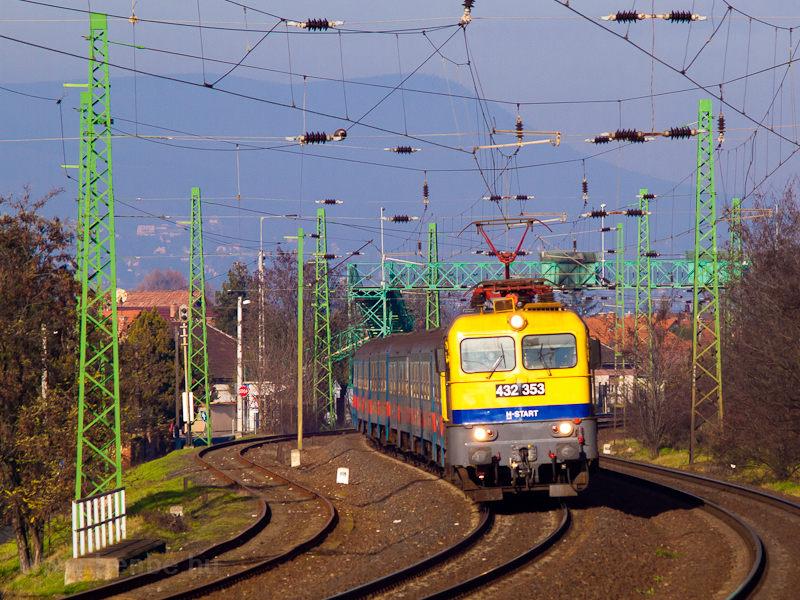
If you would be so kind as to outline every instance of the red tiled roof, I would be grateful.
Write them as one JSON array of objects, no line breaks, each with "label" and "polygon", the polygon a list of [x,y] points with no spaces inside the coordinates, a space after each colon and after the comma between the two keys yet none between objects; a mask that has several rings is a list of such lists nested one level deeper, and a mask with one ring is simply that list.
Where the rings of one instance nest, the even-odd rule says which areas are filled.
[{"label": "red tiled roof", "polygon": [[189,290],[174,290],[172,291],[127,291],[127,300],[120,306],[129,307],[147,308],[158,307],[168,307],[173,304],[181,305],[190,303]]},{"label": "red tiled roof", "polygon": [[[584,318],[591,335],[599,339],[602,343],[607,345],[612,348],[615,346],[615,334],[614,330],[615,318],[612,312],[611,314],[601,314]],[[663,328],[665,339],[670,339],[677,348],[688,344],[673,334],[669,329],[679,320],[674,317],[666,317],[664,320],[656,321],[656,327]],[[634,330],[635,322],[635,317],[632,315],[626,315],[623,320],[624,328],[627,336]],[[690,341],[687,346],[691,347]]]}]

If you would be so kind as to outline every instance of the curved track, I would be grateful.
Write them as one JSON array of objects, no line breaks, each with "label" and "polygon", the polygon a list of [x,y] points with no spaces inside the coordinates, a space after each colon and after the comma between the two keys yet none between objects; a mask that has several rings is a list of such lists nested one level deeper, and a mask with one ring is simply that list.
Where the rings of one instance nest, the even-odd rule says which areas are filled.
[{"label": "curved track", "polygon": [[[78,600],[102,600],[169,579],[213,560],[224,560],[225,555],[236,550],[262,533],[271,522],[272,514],[261,492],[234,477],[227,467],[218,463],[208,454],[227,454],[233,451],[233,456],[227,458],[236,460],[246,467],[258,472],[307,498],[313,499],[327,516],[323,525],[307,539],[266,560],[257,562],[232,575],[226,575],[198,585],[190,586],[179,593],[164,597],[173,600],[200,597],[213,591],[226,588],[237,582],[268,570],[321,542],[336,523],[336,512],[332,504],[325,498],[299,484],[290,481],[247,459],[243,455],[248,449],[267,444],[293,440],[293,435],[285,435],[227,442],[203,449],[194,457],[200,464],[232,487],[259,499],[259,513],[256,521],[243,531],[190,557],[166,565],[160,569],[121,579],[110,584],[73,595],[68,597]],[[337,435],[342,432],[332,432],[324,435]]]},{"label": "curved track", "polygon": [[[709,501],[703,490],[716,490],[775,506],[796,510],[796,516],[800,516],[800,507],[766,494],[734,485],[648,464],[607,457],[601,457],[600,463],[605,476],[618,479],[635,480],[638,484],[649,486],[661,492],[677,497],[690,497],[700,508],[726,524],[734,530],[745,545],[749,558],[748,573],[733,592],[728,596],[728,600],[740,600],[758,597],[768,576],[768,561],[764,546],[758,534],[744,518],[735,514],[717,503]],[[679,482],[688,482],[694,486],[693,493],[673,486]]]}]

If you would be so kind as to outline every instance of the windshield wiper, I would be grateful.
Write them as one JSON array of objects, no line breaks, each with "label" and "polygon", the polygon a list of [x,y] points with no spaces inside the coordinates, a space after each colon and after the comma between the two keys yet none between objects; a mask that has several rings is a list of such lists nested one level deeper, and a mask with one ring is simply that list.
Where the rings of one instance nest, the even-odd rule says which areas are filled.
[{"label": "windshield wiper", "polygon": [[548,365],[543,353],[543,344],[540,344],[539,351],[539,358],[542,363],[542,364],[547,371],[549,376],[552,376],[551,370],[549,366]]},{"label": "windshield wiper", "polygon": [[493,365],[492,369],[488,376],[487,375],[487,379],[490,379],[498,367],[501,361],[503,360],[504,356],[502,355],[498,357],[498,358]]}]

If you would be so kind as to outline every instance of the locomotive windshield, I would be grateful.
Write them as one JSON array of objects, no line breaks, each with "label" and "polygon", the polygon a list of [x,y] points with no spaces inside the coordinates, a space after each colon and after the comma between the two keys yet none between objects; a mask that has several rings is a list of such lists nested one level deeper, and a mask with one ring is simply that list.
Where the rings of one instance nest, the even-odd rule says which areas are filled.
[{"label": "locomotive windshield", "polygon": [[571,334],[555,334],[551,335],[529,335],[522,338],[523,365],[527,370],[571,368],[577,366],[576,338]]},{"label": "locomotive windshield", "polygon": [[461,361],[461,369],[466,373],[496,372],[511,371],[516,367],[514,340],[510,337],[488,337],[486,338],[475,338],[465,339],[460,343]]}]

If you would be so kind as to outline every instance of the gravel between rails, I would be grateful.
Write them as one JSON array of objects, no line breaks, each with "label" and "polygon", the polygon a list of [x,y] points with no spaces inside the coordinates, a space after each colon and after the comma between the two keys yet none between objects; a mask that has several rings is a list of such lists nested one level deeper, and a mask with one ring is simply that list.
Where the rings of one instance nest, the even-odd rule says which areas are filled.
[{"label": "gravel between rails", "polygon": [[[800,509],[782,509],[733,493],[710,488],[699,482],[695,483],[674,480],[665,475],[650,474],[645,475],[637,471],[634,475],[681,489],[717,504],[743,519],[756,531],[765,547],[768,559],[768,566],[761,585],[751,597],[760,600],[795,600],[800,597],[800,570],[797,566],[800,555]],[[624,466],[614,463],[610,468],[625,472]]]},{"label": "gravel between rails", "polygon": [[468,597],[494,600],[525,599],[604,600],[620,598],[641,598],[650,596],[671,599],[724,599],[746,573],[746,552],[735,534],[725,525],[700,510],[633,485],[618,482],[596,475],[586,493],[577,498],[567,499],[574,518],[572,528],[565,538],[540,560]]},{"label": "gravel between rails", "polygon": [[[333,438],[315,438],[311,444],[307,439],[300,459],[304,467],[292,469],[276,464],[276,447],[266,446],[248,451],[246,457],[328,497],[337,509],[340,521],[322,545],[268,572],[208,596],[214,599],[262,597],[317,600],[358,586],[417,562],[462,538],[476,526],[479,518],[477,507],[452,486],[432,475],[374,451],[360,434],[352,434]],[[349,468],[349,484],[336,484],[336,472],[339,467]]]},{"label": "gravel between rails", "polygon": [[495,568],[511,560],[542,541],[558,526],[561,511],[552,501],[539,509],[532,509],[528,502],[511,501],[491,506],[495,512],[493,525],[483,536],[479,542],[462,554],[416,578],[385,593],[373,595],[372,600],[388,600],[392,598],[401,598],[405,600],[418,600],[445,589],[454,583]]}]

